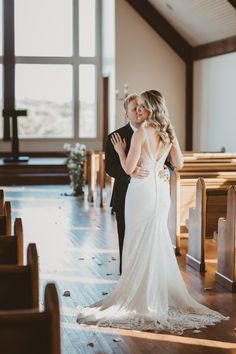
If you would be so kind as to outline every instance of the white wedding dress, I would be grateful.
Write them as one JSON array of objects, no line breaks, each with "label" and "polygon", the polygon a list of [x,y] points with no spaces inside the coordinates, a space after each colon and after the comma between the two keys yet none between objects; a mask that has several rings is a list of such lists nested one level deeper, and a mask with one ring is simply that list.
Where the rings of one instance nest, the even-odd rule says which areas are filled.
[{"label": "white wedding dress", "polygon": [[143,179],[132,178],[127,191],[125,207],[125,219],[126,227],[122,263],[123,267],[122,274],[114,290],[104,299],[88,307],[79,309],[77,322],[81,324],[97,324],[97,325],[139,330],[164,331],[181,334],[186,329],[196,329],[201,328],[229,318],[196,302],[189,294],[181,275],[168,232],[167,221],[170,203],[169,183],[157,175],[162,169],[171,146],[165,150],[160,159],[156,161],[151,150],[148,133],[144,127],[146,142],[143,146],[141,157],[143,166],[150,171],[149,176]]}]

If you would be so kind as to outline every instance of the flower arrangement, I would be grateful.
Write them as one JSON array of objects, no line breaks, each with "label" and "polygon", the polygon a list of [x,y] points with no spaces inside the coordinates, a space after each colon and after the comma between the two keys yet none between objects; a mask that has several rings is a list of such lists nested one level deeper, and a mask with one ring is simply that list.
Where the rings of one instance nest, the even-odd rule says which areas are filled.
[{"label": "flower arrangement", "polygon": [[70,144],[64,144],[64,148],[67,152],[68,157],[67,158],[66,162],[69,174],[71,185],[73,189],[75,195],[82,195],[84,194],[83,189],[84,183],[85,185],[84,174],[84,161],[86,157],[86,147],[84,144],[76,143],[74,147]]}]

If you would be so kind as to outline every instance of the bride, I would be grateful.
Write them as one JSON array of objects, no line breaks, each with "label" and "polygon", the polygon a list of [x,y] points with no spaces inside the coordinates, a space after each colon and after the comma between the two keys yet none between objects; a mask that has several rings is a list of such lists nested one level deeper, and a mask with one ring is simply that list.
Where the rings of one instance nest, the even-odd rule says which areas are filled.
[{"label": "bride", "polygon": [[159,91],[151,90],[142,93],[139,98],[138,113],[141,119],[146,119],[146,126],[133,134],[130,149],[127,158],[124,151],[126,144],[116,132],[112,137],[112,142],[121,162],[122,167],[128,175],[132,174],[138,163],[150,171],[149,175],[144,179],[131,178],[126,197],[125,208],[125,222],[126,226],[123,253],[123,272],[114,290],[105,299],[80,310],[77,320],[79,324],[92,324],[138,330],[164,331],[181,334],[184,330],[201,328],[229,318],[198,303],[190,296],[183,280],[176,260],[168,231],[167,223],[170,201],[169,183],[159,176],[168,155],[173,166],[181,169],[183,165],[183,157],[173,128],[170,122],[164,98]]}]

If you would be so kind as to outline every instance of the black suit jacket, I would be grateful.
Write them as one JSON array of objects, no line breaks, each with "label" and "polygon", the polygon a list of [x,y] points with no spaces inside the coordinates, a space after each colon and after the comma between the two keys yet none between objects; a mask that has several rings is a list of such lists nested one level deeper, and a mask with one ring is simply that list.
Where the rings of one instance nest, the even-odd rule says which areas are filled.
[{"label": "black suit jacket", "polygon": [[[125,203],[125,198],[130,178],[124,171],[120,163],[119,157],[113,146],[111,140],[111,136],[114,132],[108,135],[106,143],[105,152],[105,170],[108,175],[115,178],[113,190],[111,200],[110,206],[112,206],[113,210],[116,211],[123,210]],[[128,124],[115,131],[119,133],[122,139],[125,138],[126,142],[126,156],[130,148],[130,144],[133,133],[133,131],[129,123]]]},{"label": "black suit jacket", "polygon": [[[115,211],[123,210],[125,203],[125,198],[129,182],[130,182],[130,177],[124,171],[120,163],[119,157],[113,146],[111,140],[111,136],[114,132],[108,135],[106,143],[105,152],[105,170],[108,175],[115,178],[111,201],[110,205],[113,209]],[[129,123],[115,131],[119,133],[122,139],[125,138],[126,142],[126,156],[130,148],[131,139],[133,134],[133,131]],[[173,173],[173,167],[167,159],[165,163],[168,168],[171,176]]]}]

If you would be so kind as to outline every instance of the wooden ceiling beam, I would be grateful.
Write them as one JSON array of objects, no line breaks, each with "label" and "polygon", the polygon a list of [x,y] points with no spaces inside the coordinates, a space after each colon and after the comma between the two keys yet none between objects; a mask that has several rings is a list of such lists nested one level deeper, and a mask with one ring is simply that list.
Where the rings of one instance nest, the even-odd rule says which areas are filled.
[{"label": "wooden ceiling beam", "polygon": [[228,0],[228,1],[236,10],[236,0]]},{"label": "wooden ceiling beam", "polygon": [[178,55],[187,63],[191,58],[191,52],[192,48],[189,44],[169,23],[147,0],[126,0],[145,20],[170,46],[175,52]]},{"label": "wooden ceiling beam", "polygon": [[193,56],[193,60],[198,60],[229,53],[234,52],[236,51],[236,36],[233,36],[228,38],[209,43],[195,47],[192,50]]}]

